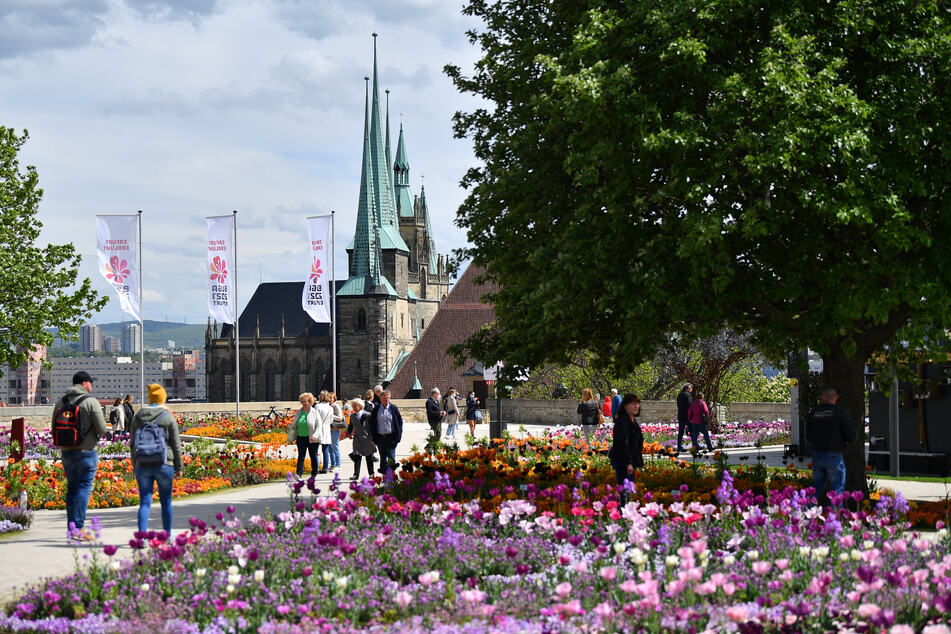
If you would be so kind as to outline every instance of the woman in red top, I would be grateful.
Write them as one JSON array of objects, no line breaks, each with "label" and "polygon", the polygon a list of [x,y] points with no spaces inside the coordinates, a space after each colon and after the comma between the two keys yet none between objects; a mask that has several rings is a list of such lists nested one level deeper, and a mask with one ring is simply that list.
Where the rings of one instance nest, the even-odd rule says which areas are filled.
[{"label": "woman in red top", "polygon": [[604,400],[601,407],[603,416],[606,418],[611,418],[611,396],[605,396]]},{"label": "woman in red top", "polygon": [[698,447],[697,438],[702,431],[708,451],[712,452],[713,448],[709,434],[707,422],[709,415],[709,409],[704,400],[704,396],[702,392],[698,392],[695,399],[688,410],[688,420],[692,427],[691,434],[694,447]]}]

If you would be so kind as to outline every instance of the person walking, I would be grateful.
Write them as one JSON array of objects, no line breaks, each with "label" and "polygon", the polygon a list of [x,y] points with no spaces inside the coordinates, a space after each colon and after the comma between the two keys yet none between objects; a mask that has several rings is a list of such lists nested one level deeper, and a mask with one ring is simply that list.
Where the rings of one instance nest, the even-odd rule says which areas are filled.
[{"label": "person walking", "polygon": [[606,395],[602,403],[601,408],[603,417],[607,418],[611,417],[611,411],[612,403],[610,395]]},{"label": "person walking", "polygon": [[[148,406],[142,407],[129,424],[131,458],[139,492],[138,531],[147,532],[154,488],[157,482],[161,509],[162,527],[166,534],[171,535],[173,514],[172,507],[172,492],[173,478],[182,476],[183,465],[181,444],[177,420],[165,407],[167,393],[160,384],[150,384],[148,388]],[[158,437],[151,429],[153,425],[163,432]],[[157,448],[161,450],[158,454],[145,452]]]},{"label": "person walking", "polygon": [[621,503],[626,504],[629,498],[625,485],[626,481],[634,482],[636,469],[643,467],[643,433],[636,419],[640,412],[640,398],[634,393],[629,393],[624,396],[614,421],[612,446],[609,451],[609,458],[616,475],[617,482],[621,489]]},{"label": "person walking", "polygon": [[455,438],[458,425],[458,421],[460,413],[457,400],[458,394],[454,387],[450,387],[444,401],[444,406],[443,408],[446,412],[446,421],[447,425],[446,434],[446,438]]},{"label": "person walking", "polygon": [[688,420],[691,426],[691,439],[695,448],[699,448],[698,437],[702,432],[706,445],[707,451],[712,452],[713,448],[708,430],[709,408],[704,400],[704,393],[698,392],[695,399],[690,406],[688,410]]},{"label": "person walking", "polygon": [[471,390],[466,400],[466,419],[472,436],[475,436],[475,432],[480,402],[474,391]]},{"label": "person walking", "polygon": [[688,417],[688,412],[693,401],[692,394],[693,388],[691,384],[685,384],[676,399],[677,405],[678,428],[677,443],[677,453],[683,452],[682,440],[685,432],[687,431],[696,446],[696,441],[690,429],[690,423]]},{"label": "person walking", "polygon": [[374,455],[376,451],[370,431],[370,414],[364,409],[365,401],[359,398],[355,398],[350,401],[352,412],[347,430],[347,436],[352,438],[353,444],[353,450],[350,456],[354,463],[354,472],[350,479],[359,480],[361,467],[361,459],[366,462],[368,477],[372,479],[374,475]]},{"label": "person walking", "polygon": [[124,415],[124,421],[130,421],[135,417],[135,412],[133,406],[133,402],[134,398],[132,394],[126,394],[123,401]]},{"label": "person walking", "polygon": [[298,480],[302,479],[305,460],[309,453],[311,464],[311,477],[316,477],[318,470],[318,443],[314,440],[317,422],[317,411],[313,406],[316,400],[311,392],[305,392],[300,395],[299,400],[301,406],[292,420],[288,428],[287,442],[296,444],[297,450],[297,461],[295,473]]},{"label": "person walking", "polygon": [[317,474],[326,474],[330,469],[330,450],[332,442],[331,433],[331,427],[334,414],[334,410],[330,402],[330,392],[325,390],[319,393],[318,402],[315,408],[317,413],[314,436],[316,440],[320,445],[322,459],[320,468]]},{"label": "person walking", "polygon": [[101,405],[90,394],[95,380],[86,371],[79,371],[72,376],[73,384],[57,402],[53,410],[53,421],[55,425],[58,412],[78,407],[78,440],[75,446],[62,448],[61,455],[67,485],[65,502],[68,527],[71,536],[84,540],[93,540],[94,536],[83,529],[89,501],[94,486],[98,463],[98,454],[96,448],[99,437],[103,436],[107,431]]},{"label": "person walking", "polygon": [[113,403],[113,408],[110,414],[109,420],[112,428],[111,435],[114,437],[116,433],[124,431],[125,427],[125,410],[122,404],[122,397],[117,397]]},{"label": "person walking", "polygon": [[611,388],[611,417],[615,418],[620,410],[622,399],[616,388]]},{"label": "person walking", "polygon": [[372,438],[380,453],[380,473],[386,473],[387,469],[396,469],[397,465],[395,454],[396,449],[402,437],[403,421],[398,408],[391,401],[391,394],[389,390],[385,390],[380,393],[380,403],[371,413],[369,423]]},{"label": "person walking", "polygon": [[817,499],[823,505],[828,503],[828,492],[844,493],[846,472],[843,454],[847,445],[856,440],[856,428],[849,413],[844,409],[837,406],[838,394],[834,387],[825,387],[820,394],[821,404],[808,415],[807,422],[807,437],[813,449],[813,476]]},{"label": "person walking", "polygon": [[601,412],[595,399],[592,390],[585,387],[582,391],[581,400],[577,408],[577,412],[580,416],[580,421],[586,442],[590,440],[602,420],[601,416]]},{"label": "person walking", "polygon": [[342,408],[342,404],[338,401],[335,393],[330,392],[330,403],[333,410],[330,433],[331,440],[330,453],[330,466],[333,471],[339,471],[340,465],[340,456],[339,443],[341,432],[345,430],[347,425]]},{"label": "person walking", "polygon": [[427,420],[432,431],[434,441],[439,441],[441,437],[441,426],[443,417],[446,415],[446,411],[440,407],[439,401],[440,393],[439,387],[432,388],[430,397],[426,400],[426,408]]}]

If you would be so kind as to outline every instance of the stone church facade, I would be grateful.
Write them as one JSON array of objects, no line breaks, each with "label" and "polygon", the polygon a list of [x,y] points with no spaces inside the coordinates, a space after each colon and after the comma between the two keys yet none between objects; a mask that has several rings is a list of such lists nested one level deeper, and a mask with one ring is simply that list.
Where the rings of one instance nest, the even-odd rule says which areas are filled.
[{"label": "stone church facade", "polygon": [[[366,87],[362,166],[355,234],[348,246],[348,279],[336,283],[335,310],[337,325],[337,392],[348,399],[375,385],[392,380],[438,311],[450,288],[446,257],[437,253],[424,187],[417,196],[410,191],[410,165],[401,123],[395,159],[391,159],[388,90],[385,120],[381,117],[375,33],[372,94],[368,77]],[[261,283],[239,319],[241,401],[295,400],[301,392],[333,389],[331,373],[331,330],[329,324],[316,324],[303,312],[300,301],[303,282]],[[221,329],[209,324],[206,335],[208,401],[229,401],[235,398],[234,358],[235,354],[234,329],[226,323]]]}]

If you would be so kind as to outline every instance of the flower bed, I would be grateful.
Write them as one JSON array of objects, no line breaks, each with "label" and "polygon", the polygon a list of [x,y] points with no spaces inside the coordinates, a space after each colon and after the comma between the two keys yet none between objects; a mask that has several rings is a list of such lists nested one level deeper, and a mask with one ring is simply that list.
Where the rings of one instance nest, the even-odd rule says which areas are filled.
[{"label": "flower bed", "polygon": [[[775,445],[788,444],[790,440],[790,422],[783,420],[767,421],[752,420],[744,422],[733,421],[721,423],[719,433],[710,432],[711,440],[714,446],[721,446],[725,448],[760,445]],[[644,423],[641,425],[646,442],[655,442],[665,447],[677,448],[678,421]],[[691,445],[689,433],[685,433],[683,447],[688,449]]]},{"label": "flower bed", "polygon": [[281,434],[282,441],[286,436],[287,428],[293,419],[294,411],[287,417],[281,417],[264,421],[259,421],[249,416],[234,417],[224,416],[197,419],[185,418],[180,420],[180,427],[183,434],[199,436],[249,441],[264,434]]},{"label": "flower bed", "polygon": [[[863,512],[814,507],[808,495],[790,488],[771,491],[766,498],[738,489],[727,474],[716,491],[719,506],[699,502],[663,504],[635,500],[622,507],[616,491],[581,480],[567,492],[567,512],[543,511],[530,499],[505,500],[495,512],[486,512],[479,502],[400,502],[392,496],[400,487],[354,483],[349,491],[331,489],[329,496],[296,501],[291,511],[272,517],[240,518],[220,513],[214,526],[192,519],[191,530],[168,540],[164,534],[139,534],[129,543],[139,551],[133,560],[111,560],[115,547],[95,551],[89,571],[30,587],[0,618],[0,629],[101,631],[420,632],[775,632],[828,631],[949,633],[943,624],[951,607],[951,540],[943,527],[933,540],[906,531],[902,500],[884,497]],[[456,484],[439,472],[433,496],[452,497]]]},{"label": "flower bed", "polygon": [[18,506],[6,505],[0,505],[0,534],[27,530],[32,523],[33,515],[32,511]]},{"label": "flower bed", "polygon": [[[275,479],[276,474],[266,469],[270,447],[253,449],[232,443],[221,446],[208,441],[199,441],[184,445],[183,464],[183,477],[173,480],[173,496],[177,497],[267,481]],[[14,462],[10,460],[0,468],[0,504],[18,504],[21,492],[26,491],[30,507],[38,509],[64,509],[66,481],[61,462],[42,459]],[[89,505],[91,509],[135,505],[139,503],[138,490],[129,456],[128,435],[108,445],[114,453],[100,455],[95,483]]]}]

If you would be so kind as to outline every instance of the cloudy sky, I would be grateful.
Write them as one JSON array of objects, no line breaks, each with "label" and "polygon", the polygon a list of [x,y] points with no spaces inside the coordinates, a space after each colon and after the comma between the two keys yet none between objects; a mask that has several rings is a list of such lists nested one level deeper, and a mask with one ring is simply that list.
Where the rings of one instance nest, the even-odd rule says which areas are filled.
[{"label": "cloudy sky", "polygon": [[[364,77],[372,71],[372,32],[378,32],[381,89],[389,88],[394,154],[401,112],[415,194],[423,174],[439,252],[445,253],[466,243],[464,232],[454,226],[455,211],[465,196],[457,182],[473,161],[470,141],[453,139],[450,120],[454,111],[474,107],[473,98],[457,93],[441,70],[447,62],[470,68],[477,55],[464,36],[472,21],[461,14],[462,0],[0,0],[0,125],[30,132],[20,163],[36,165],[45,195],[39,212],[45,242],[73,242],[83,257],[82,272],[104,294],[110,289],[95,269],[95,214],[143,212],[145,318],[204,323],[207,315],[205,275],[205,216],[238,210],[239,294],[244,305],[258,282],[302,279],[306,265],[305,216],[336,211],[337,277],[345,277],[347,243],[354,233],[362,148]],[[95,320],[101,323],[128,319],[114,297]]]}]

